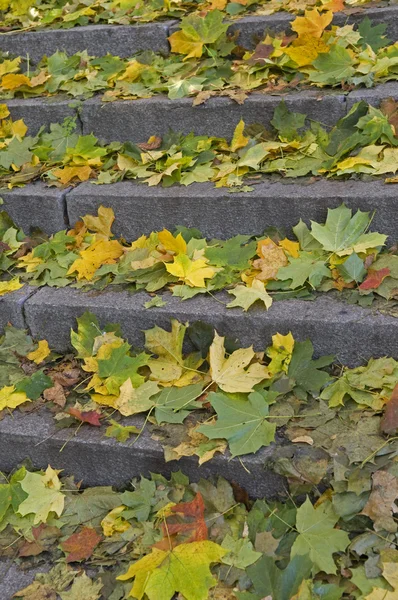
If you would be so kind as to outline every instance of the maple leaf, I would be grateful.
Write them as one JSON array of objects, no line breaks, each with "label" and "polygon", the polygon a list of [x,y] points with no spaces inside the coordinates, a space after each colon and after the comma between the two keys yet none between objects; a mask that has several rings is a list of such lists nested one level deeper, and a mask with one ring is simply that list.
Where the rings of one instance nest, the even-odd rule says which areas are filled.
[{"label": "maple leaf", "polygon": [[[87,229],[91,231],[101,235],[106,239],[112,237],[111,229],[115,218],[114,212],[112,208],[107,208],[101,205],[98,209],[97,216],[89,215],[85,215],[82,219],[83,223],[86,225]],[[99,239],[99,236],[96,237]]]},{"label": "maple leaf", "polygon": [[210,12],[203,17],[191,15],[182,19],[180,25],[180,30],[172,34],[168,39],[170,43],[172,52],[179,53],[186,55],[183,60],[188,60],[189,58],[202,57],[203,45],[211,44],[217,41],[228,29],[228,24],[223,23],[223,16],[220,11],[216,10]]},{"label": "maple leaf", "polygon": [[61,483],[58,477],[59,472],[48,466],[45,474],[26,472],[25,478],[21,480],[20,485],[28,497],[18,506],[18,512],[23,516],[30,514],[34,515],[33,525],[48,521],[47,520],[51,512],[55,512],[58,517],[63,513],[65,497],[61,490]]},{"label": "maple leaf", "polygon": [[2,77],[1,86],[6,90],[14,90],[21,87],[26,85],[26,86],[30,87],[30,79],[26,75],[20,74],[8,74]]},{"label": "maple leaf", "polygon": [[225,349],[224,342],[225,338],[220,336],[215,332],[214,339],[210,347],[209,355],[210,371],[210,375],[213,381],[225,392],[251,392],[254,386],[270,376],[268,369],[264,366],[257,363],[250,364],[255,357],[255,353],[252,347],[239,349],[235,351],[227,358],[225,356]]},{"label": "maple leaf", "polygon": [[390,584],[392,590],[387,590],[383,587],[375,587],[371,592],[364,600],[395,600],[398,590],[398,554],[396,550],[390,549],[382,550],[381,555],[382,571],[384,579]]},{"label": "maple leaf", "polygon": [[67,553],[66,560],[67,563],[80,561],[88,559],[92,554],[96,546],[98,545],[102,538],[92,527],[83,526],[81,530],[73,534],[61,543],[61,547],[64,552]]},{"label": "maple leaf", "polygon": [[51,351],[48,344],[47,340],[39,340],[37,349],[27,354],[27,358],[37,364],[41,363],[50,355]]},{"label": "maple leaf", "polygon": [[366,279],[360,284],[359,289],[362,290],[369,290],[376,289],[379,287],[386,277],[388,277],[391,273],[390,269],[388,267],[377,270],[369,268]]},{"label": "maple leaf", "polygon": [[217,580],[213,577],[209,568],[212,563],[219,563],[227,551],[217,544],[210,541],[200,541],[180,545],[168,552],[154,548],[152,553],[139,560],[131,566],[125,574],[116,578],[123,581],[135,578],[134,584],[129,596],[141,600],[145,594],[151,600],[170,600],[176,592],[180,592],[186,600],[204,600],[208,599],[209,589],[217,585]]},{"label": "maple leaf", "polygon": [[[129,378],[134,386],[138,387],[144,383],[144,377],[138,373],[139,369],[147,364],[149,356],[144,352],[133,357],[129,355],[130,346],[126,342],[122,343],[117,342],[114,344],[109,344],[109,353],[98,359],[98,375],[108,393],[115,395],[119,394],[120,386]],[[105,345],[101,349],[105,349]]]},{"label": "maple leaf", "polygon": [[0,410],[4,410],[6,408],[13,409],[22,404],[30,400],[27,396],[25,392],[20,392],[16,391],[16,387],[13,385],[9,386],[6,386],[0,389]]},{"label": "maple leaf", "polygon": [[82,182],[88,180],[92,174],[92,170],[90,166],[87,165],[83,166],[65,166],[61,168],[57,168],[52,170],[53,175],[63,184],[65,185],[76,179]]},{"label": "maple leaf", "polygon": [[123,443],[129,439],[131,435],[138,435],[141,431],[135,426],[124,426],[112,419],[109,420],[110,426],[106,429],[105,436],[108,437],[115,438],[118,442]]},{"label": "maple leaf", "polygon": [[79,421],[83,423],[89,424],[93,426],[99,427],[101,426],[100,419],[100,414],[96,411],[90,410],[92,411],[82,411],[75,407],[68,408],[67,414],[69,414]]},{"label": "maple leaf", "polygon": [[14,278],[8,281],[0,281],[0,297],[8,293],[19,290],[24,286],[21,282],[20,284],[19,278]]},{"label": "maple leaf", "polygon": [[61,600],[83,600],[99,600],[101,596],[101,592],[103,585],[101,581],[94,581],[84,573],[74,579],[71,589],[67,591],[60,592],[60,596]]},{"label": "maple leaf", "polygon": [[336,573],[336,566],[332,556],[334,552],[344,551],[350,542],[349,538],[346,532],[334,528],[339,518],[335,512],[331,503],[327,501],[315,508],[307,496],[306,502],[297,510],[296,528],[299,534],[293,544],[291,552],[292,557],[304,555],[308,555],[313,563],[315,572],[322,571],[326,573]]},{"label": "maple leaf", "polygon": [[255,277],[260,280],[265,281],[277,278],[278,269],[288,264],[288,260],[283,249],[269,238],[258,241],[257,249],[257,253],[260,258],[253,261],[253,267],[262,271]]},{"label": "maple leaf", "polygon": [[197,430],[211,439],[219,438],[228,440],[232,457],[256,452],[263,446],[267,446],[274,440],[276,425],[269,422],[269,407],[264,397],[257,392],[253,392],[248,396],[248,400],[231,399],[224,394],[212,392],[209,396],[209,401],[217,413],[218,418],[215,424],[202,424]]},{"label": "maple leaf", "polygon": [[191,287],[196,287],[201,288],[205,287],[205,279],[211,279],[216,272],[215,268],[208,266],[208,261],[204,259],[191,260],[186,254],[178,254],[174,259],[173,263],[166,263],[166,268],[169,273],[177,277]]},{"label": "maple leaf", "polygon": [[248,137],[244,136],[244,132],[245,124],[243,120],[241,119],[234,131],[230,146],[231,151],[234,152],[246,146],[249,141]]},{"label": "maple leaf", "polygon": [[167,251],[175,252],[173,253],[177,254],[186,254],[187,245],[180,232],[176,237],[168,230],[165,229],[157,234],[160,242]]},{"label": "maple leaf", "polygon": [[100,239],[78,254],[81,256],[73,262],[67,273],[69,275],[77,272],[77,280],[86,279],[88,282],[92,280],[97,269],[102,265],[115,263],[118,258],[122,256],[124,252],[121,244],[117,240],[110,241]]},{"label": "maple leaf", "polygon": [[304,17],[297,17],[291,24],[291,29],[300,35],[299,36],[307,34],[318,39],[322,36],[324,29],[333,21],[333,12],[329,11],[321,13],[316,8],[311,10],[305,10]]},{"label": "maple leaf", "polygon": [[101,526],[104,534],[106,537],[110,537],[116,533],[122,533],[128,530],[131,526],[129,522],[121,515],[126,509],[125,505],[121,505],[111,510],[104,518],[101,522]]},{"label": "maple leaf", "polygon": [[162,527],[164,538],[154,546],[159,549],[166,550],[173,548],[182,543],[186,543],[202,541],[208,539],[208,531],[204,515],[205,505],[200,491],[191,502],[179,503],[170,507],[171,515],[162,523]]},{"label": "maple leaf", "polygon": [[287,372],[291,360],[295,342],[293,336],[290,332],[285,336],[278,333],[272,336],[272,346],[267,349],[267,356],[272,359],[268,366],[268,369],[272,375],[274,375],[283,371]]},{"label": "maple leaf", "polygon": [[297,592],[302,581],[311,574],[312,562],[307,555],[294,557],[283,570],[279,569],[275,563],[274,558],[270,556],[263,555],[256,563],[248,567],[247,573],[252,581],[258,598],[264,599],[269,598],[281,600],[293,600],[293,595]]},{"label": "maple leaf", "polygon": [[242,307],[245,312],[256,302],[259,300],[264,303],[266,309],[269,309],[272,304],[272,299],[265,289],[265,284],[258,279],[254,279],[251,286],[241,285],[236,286],[233,290],[228,290],[228,294],[236,296],[234,300],[227,304],[227,308]]},{"label": "maple leaf", "polygon": [[386,531],[395,533],[397,530],[397,526],[394,515],[397,511],[397,507],[395,502],[398,497],[398,479],[392,474],[385,471],[377,471],[372,476],[372,490],[369,498],[361,513],[373,520],[373,524],[375,531]]}]

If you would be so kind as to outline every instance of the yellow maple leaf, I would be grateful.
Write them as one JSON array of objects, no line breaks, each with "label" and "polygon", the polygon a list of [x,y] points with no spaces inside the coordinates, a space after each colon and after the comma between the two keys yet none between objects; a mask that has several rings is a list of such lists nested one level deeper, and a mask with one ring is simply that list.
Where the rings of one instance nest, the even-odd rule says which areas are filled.
[{"label": "yellow maple leaf", "polygon": [[80,258],[76,259],[69,269],[68,271],[68,275],[73,274],[77,271],[77,279],[79,280],[83,279],[92,280],[96,271],[101,265],[108,264],[113,264],[123,253],[123,248],[119,242],[115,240],[110,241],[104,240],[98,240],[86,249],[80,252]]},{"label": "yellow maple leaf", "polygon": [[259,241],[257,245],[257,254],[260,258],[253,261],[253,267],[260,270],[260,273],[255,277],[261,281],[266,281],[272,279],[276,279],[279,268],[287,265],[288,261],[284,251],[279,245],[275,244],[271,238],[266,238]]},{"label": "yellow maple leaf", "polygon": [[236,152],[237,150],[246,146],[249,142],[249,138],[243,135],[245,124],[243,120],[240,121],[236,127],[233,136],[230,147],[231,152]]},{"label": "yellow maple leaf", "polygon": [[148,69],[147,65],[141,63],[134,59],[129,62],[129,63],[125,70],[125,71],[122,75],[118,77],[118,80],[132,82],[136,81],[140,76],[142,72]]},{"label": "yellow maple leaf", "polygon": [[76,178],[80,181],[87,181],[91,174],[91,167],[87,165],[83,166],[67,166],[60,168],[54,169],[52,172],[62,184],[66,184],[70,182]]},{"label": "yellow maple leaf", "polygon": [[[22,138],[24,137],[26,133],[28,128],[27,127],[22,119],[17,120],[11,123],[11,130],[13,135],[16,135]],[[32,162],[33,164],[33,160],[32,158]]]},{"label": "yellow maple leaf", "polygon": [[10,114],[9,110],[6,104],[0,104],[0,119],[3,119],[7,118]]},{"label": "yellow maple leaf", "polygon": [[174,252],[176,255],[181,253],[185,255],[187,247],[186,243],[180,232],[175,238],[173,234],[169,231],[165,229],[157,234],[160,242],[164,247],[168,251]]},{"label": "yellow maple leaf", "polygon": [[18,267],[24,269],[28,273],[34,272],[37,266],[45,261],[39,257],[35,257],[33,250],[24,256],[18,259]]},{"label": "yellow maple leaf", "polygon": [[89,215],[85,215],[82,219],[88,230],[101,235],[96,238],[98,239],[102,236],[107,239],[112,237],[111,228],[115,218],[114,212],[112,208],[107,208],[101,205],[98,209],[98,216]]},{"label": "yellow maple leaf", "polygon": [[48,344],[47,340],[40,340],[38,343],[38,348],[27,355],[27,358],[37,364],[41,363],[50,355],[51,351]]},{"label": "yellow maple leaf", "polygon": [[26,499],[19,505],[18,512],[23,516],[30,514],[34,514],[33,524],[36,525],[42,522],[46,522],[51,512],[55,512],[59,518],[64,510],[65,495],[60,491],[61,487],[61,483],[58,477],[60,471],[54,470],[49,465],[44,475],[37,473],[27,472],[24,478],[20,483],[21,487],[27,495]]},{"label": "yellow maple leaf", "polygon": [[107,537],[111,537],[115,533],[122,533],[127,530],[131,527],[130,523],[121,516],[123,512],[126,508],[123,504],[111,510],[104,518],[101,522],[101,526],[104,534]]},{"label": "yellow maple leaf", "polygon": [[11,292],[16,291],[23,287],[23,283],[20,283],[19,278],[14,278],[10,280],[2,282],[0,280],[0,296],[2,296],[6,294]]},{"label": "yellow maple leaf", "polygon": [[211,0],[211,3],[209,7],[209,10],[224,10],[227,4],[228,0]]},{"label": "yellow maple leaf", "polygon": [[9,90],[13,90],[26,85],[30,88],[30,79],[26,75],[20,74],[13,74],[11,73],[4,76],[1,81],[1,85],[4,89]]},{"label": "yellow maple leaf", "polygon": [[4,410],[6,408],[12,409],[26,402],[30,401],[27,397],[25,392],[15,392],[15,385],[6,386],[0,389],[0,410]]},{"label": "yellow maple leaf", "polygon": [[314,37],[310,34],[304,33],[288,47],[283,48],[285,54],[286,54],[300,67],[309,65],[322,53],[329,53],[331,46],[327,45],[322,39]]},{"label": "yellow maple leaf", "polygon": [[272,346],[267,349],[267,356],[272,359],[268,367],[268,368],[272,375],[273,375],[281,371],[287,372],[289,363],[290,363],[294,347],[295,339],[290,331],[286,336],[278,333],[272,336]]},{"label": "yellow maple leaf", "polygon": [[313,37],[320,38],[324,30],[333,20],[333,11],[328,11],[321,14],[317,8],[310,10],[306,10],[304,17],[298,17],[291,23],[291,29],[296,32],[300,36],[308,34]]},{"label": "yellow maple leaf", "polygon": [[187,60],[190,58],[199,58],[202,56],[203,48],[203,42],[198,33],[192,29],[192,33],[180,30],[173,33],[168,39],[169,40],[172,52],[186,55],[183,59],[183,61]]},{"label": "yellow maple leaf", "polygon": [[252,347],[239,349],[235,351],[227,358],[225,356],[224,337],[219,336],[215,331],[215,336],[209,350],[210,375],[212,379],[223,391],[233,393],[237,392],[248,393],[252,391],[254,386],[270,376],[268,368],[258,363],[250,364],[255,357],[255,353]]},{"label": "yellow maple leaf", "polygon": [[207,265],[207,261],[204,259],[200,259],[193,261],[185,254],[179,254],[174,258],[174,262],[166,264],[166,268],[168,272],[182,280],[191,287],[205,287],[205,279],[211,279],[216,272],[216,269]]},{"label": "yellow maple leaf", "polygon": [[299,253],[300,245],[298,242],[294,242],[288,239],[289,238],[285,238],[279,242],[279,246],[280,246],[290,255],[295,258],[299,258]]},{"label": "yellow maple leaf", "polygon": [[129,596],[140,600],[145,596],[161,600],[165,600],[174,596],[176,592],[180,592],[186,600],[207,600],[209,593],[209,589],[217,584],[217,580],[212,575],[210,569],[210,563],[219,563],[227,551],[219,545],[211,541],[201,541],[181,544],[169,551],[164,551],[157,548],[152,548],[152,553],[145,556],[131,565],[126,573],[116,578],[123,581],[135,578],[134,584]]}]

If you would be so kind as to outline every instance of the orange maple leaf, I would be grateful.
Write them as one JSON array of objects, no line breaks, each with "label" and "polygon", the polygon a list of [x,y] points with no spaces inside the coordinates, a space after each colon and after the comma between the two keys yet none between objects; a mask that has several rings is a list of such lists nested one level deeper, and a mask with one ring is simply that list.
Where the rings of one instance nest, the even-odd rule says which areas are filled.
[{"label": "orange maple leaf", "polygon": [[164,550],[170,550],[170,545],[174,547],[182,543],[187,543],[206,540],[208,539],[208,531],[204,516],[205,505],[201,494],[197,493],[195,497],[191,502],[181,503],[172,506],[170,510],[175,514],[168,516],[162,526],[164,538],[153,547]]}]

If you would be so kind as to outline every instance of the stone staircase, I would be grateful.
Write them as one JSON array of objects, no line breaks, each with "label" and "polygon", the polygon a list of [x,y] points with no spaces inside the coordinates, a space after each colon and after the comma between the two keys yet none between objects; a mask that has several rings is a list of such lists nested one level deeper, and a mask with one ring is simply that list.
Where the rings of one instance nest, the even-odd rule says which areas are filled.
[{"label": "stone staircase", "polygon": [[[263,181],[250,193],[230,193],[224,188],[215,189],[211,184],[194,184],[188,187],[150,187],[130,182],[99,186],[89,183],[80,184],[73,189],[60,190],[37,183],[2,193],[3,207],[27,233],[31,227],[40,227],[50,234],[73,224],[82,215],[95,212],[101,204],[113,208],[116,216],[114,232],[131,239],[151,231],[182,225],[198,227],[204,235],[225,238],[237,234],[260,234],[268,225],[289,228],[301,219],[325,219],[327,210],[345,202],[351,209],[378,210],[371,226],[394,237],[398,230],[398,186],[387,186],[381,181],[318,181],[310,185],[292,180],[287,183]],[[142,331],[156,324],[166,328],[172,317],[185,321],[201,320],[213,324],[221,334],[237,337],[243,345],[252,344],[262,350],[274,332],[291,332],[299,340],[311,338],[316,354],[335,354],[342,363],[353,366],[372,356],[398,356],[398,319],[345,303],[328,294],[313,301],[292,300],[276,302],[270,312],[255,307],[246,314],[239,309],[226,310],[224,305],[212,297],[199,297],[183,303],[165,293],[166,306],[148,310],[142,305],[149,298],[144,292],[133,295],[123,292],[84,293],[75,289],[25,288],[0,299],[0,329],[9,321],[19,327],[27,327],[35,338],[46,338],[55,350],[68,351],[70,329],[85,309],[96,313],[102,323],[119,322],[125,335],[133,345],[142,345]],[[49,463],[84,480],[89,486],[119,483],[137,474],[183,469],[194,479],[220,473],[246,487],[253,496],[274,496],[283,486],[283,479],[263,470],[265,456],[275,451],[270,448],[240,462],[221,455],[198,469],[196,458],[165,465],[161,446],[144,434],[133,447],[123,446],[91,429],[72,439],[65,431],[56,431],[51,418],[44,413],[7,417],[0,422],[0,470],[8,471],[28,455],[38,468]],[[38,99],[12,100],[7,103],[14,119],[23,118],[33,134],[41,127],[74,115],[78,117],[78,131],[84,134],[92,133],[106,141],[146,141],[150,135],[162,135],[170,128],[189,133],[230,136],[241,117],[248,123],[259,122],[267,126],[281,97],[253,93],[242,106],[226,98],[212,98],[203,105],[192,107],[192,99],[172,100],[163,97],[103,104],[98,98],[89,99],[77,107],[69,100]],[[177,25],[173,22],[134,26],[96,26],[1,35],[0,50],[20,55],[28,53],[32,63],[60,48],[73,52],[87,49],[90,54],[114,53],[125,57],[145,48],[168,52],[167,37]],[[294,92],[283,96],[288,107],[331,126],[361,98],[376,106],[386,97],[398,98],[398,83],[390,83],[371,89],[362,89],[345,94],[323,90]],[[233,23],[230,28],[239,30],[241,43],[249,47],[268,30],[286,30],[293,16],[281,13],[267,17],[247,17]],[[367,15],[374,23],[387,23],[389,39],[398,40],[398,7],[371,6],[350,15],[336,14],[335,23],[339,25],[361,20]]]}]

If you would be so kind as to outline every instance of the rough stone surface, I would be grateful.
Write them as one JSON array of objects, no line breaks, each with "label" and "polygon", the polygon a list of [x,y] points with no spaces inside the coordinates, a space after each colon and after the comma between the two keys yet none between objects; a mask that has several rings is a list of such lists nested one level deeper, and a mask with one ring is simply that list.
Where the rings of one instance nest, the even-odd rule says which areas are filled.
[{"label": "rough stone surface", "polygon": [[105,25],[92,25],[67,29],[45,29],[35,32],[21,32],[1,36],[0,45],[0,50],[15,55],[24,55],[29,54],[32,63],[36,63],[45,55],[49,56],[58,50],[67,52],[71,54],[86,50],[91,55],[102,56],[108,53],[125,57],[130,56],[137,52],[145,50],[151,50],[158,52],[168,53],[169,49],[167,38],[169,28],[174,21],[127,26]]},{"label": "rough stone surface", "polygon": [[[69,430],[56,430],[53,417],[43,409],[40,413],[22,414],[15,412],[12,417],[6,417],[0,423],[0,470],[6,472],[12,469],[26,458],[26,449],[29,448],[29,457],[36,468],[46,468],[49,463],[54,469],[63,469],[65,474],[75,475],[76,481],[83,480],[84,486],[107,485],[122,485],[139,475],[148,476],[150,472],[169,476],[171,472],[181,469],[193,481],[222,474],[229,481],[233,480],[246,489],[252,497],[272,497],[285,491],[284,481],[282,477],[264,469],[264,462],[273,452],[273,447],[269,447],[255,454],[244,457],[242,462],[237,459],[232,459],[228,454],[222,455],[218,454],[210,461],[198,467],[197,457],[188,457],[165,463],[162,446],[152,439],[148,431],[144,431],[133,446],[119,443],[115,439],[103,437],[104,432],[92,427],[84,427],[73,439]],[[142,426],[143,420],[132,420],[131,422]]]},{"label": "rough stone surface", "polygon": [[35,574],[45,572],[49,570],[49,565],[43,564],[39,567],[31,569],[25,571],[21,569],[10,559],[7,560],[3,559],[0,562],[0,596],[1,600],[11,600],[16,592],[30,585],[34,580]]},{"label": "rough stone surface", "polygon": [[397,100],[398,98],[398,81],[381,84],[372,89],[361,88],[353,91],[348,94],[346,102],[347,102],[347,110],[350,110],[355,103],[363,100],[375,107],[379,107],[382,100],[391,97]]},{"label": "rough stone surface", "polygon": [[83,134],[93,133],[98,137],[109,142],[115,140],[141,142],[145,141],[152,135],[163,135],[171,129],[187,134],[191,132],[200,135],[205,134],[222,137],[230,137],[241,117],[247,124],[260,123],[269,128],[275,109],[283,98],[289,109],[309,115],[313,119],[331,126],[346,113],[344,95],[330,93],[326,95],[321,90],[315,91],[304,90],[282,96],[274,96],[257,93],[250,95],[241,106],[227,97],[215,97],[198,106],[192,106],[192,98],[171,100],[164,96],[158,96],[148,99],[102,103],[100,98],[93,98],[84,102],[81,117],[83,124]]},{"label": "rough stone surface", "polygon": [[169,188],[153,187],[133,182],[121,182],[109,185],[81,184],[66,195],[67,207],[70,224],[75,223],[82,215],[95,213],[101,204],[113,208],[116,216],[113,231],[118,236],[122,235],[130,241],[142,235],[165,228],[173,229],[177,225],[199,228],[206,237],[227,238],[237,234],[260,235],[269,225],[285,228],[287,232],[302,219],[308,223],[312,220],[323,221],[326,217],[328,208],[333,208],[344,202],[351,208],[375,212],[372,229],[393,236],[394,243],[398,227],[398,213],[396,206],[398,195],[398,186],[388,185],[382,180],[368,182],[319,180],[310,184],[294,180],[279,182],[265,181],[255,186],[252,192],[230,193],[227,188],[215,188],[212,183],[194,184],[188,187],[174,186]]},{"label": "rough stone surface", "polygon": [[215,326],[220,334],[236,337],[243,346],[254,345],[256,350],[263,350],[271,341],[271,336],[277,332],[287,334],[290,330],[297,340],[311,339],[317,356],[335,354],[343,364],[356,365],[371,357],[390,355],[398,358],[398,319],[356,306],[349,305],[329,294],[321,294],[315,301],[293,300],[275,302],[269,311],[260,306],[254,306],[246,314],[240,308],[226,309],[225,304],[233,298],[224,292],[214,297],[198,296],[190,300],[182,301],[168,293],[162,295],[167,304],[161,308],[145,309],[144,304],[150,297],[144,292],[132,294],[125,291],[83,292],[71,288],[49,289],[39,290],[25,305],[25,317],[33,337],[47,339],[51,347],[58,351],[66,351],[70,346],[70,329],[76,326],[75,319],[86,311],[91,311],[97,315],[102,325],[111,322],[121,324],[123,334],[135,347],[142,347],[144,342],[142,331],[156,325],[167,329],[173,316],[182,322],[205,321]]},{"label": "rough stone surface", "polygon": [[24,311],[24,304],[27,299],[32,296],[36,289],[28,286],[25,286],[19,290],[3,296],[0,296],[0,336],[2,333],[3,329],[7,323],[10,323],[16,327],[21,328],[25,328]]},{"label": "rough stone surface", "polygon": [[[66,117],[77,117],[77,109],[72,107],[73,101],[72,97],[60,99],[56,97],[52,98],[37,98],[15,99],[7,100],[6,103],[10,111],[11,116],[14,121],[18,119],[23,119],[28,128],[28,135],[36,135],[40,128],[44,126],[48,128],[51,123],[62,123]],[[81,134],[81,127],[80,122],[77,118],[76,123],[76,132]]]},{"label": "rough stone surface", "polygon": [[4,202],[0,209],[6,211],[18,226],[28,235],[33,228],[38,228],[48,234],[55,233],[67,227],[65,196],[69,188],[62,190],[58,188],[49,188],[42,182],[36,182],[23,187],[10,190],[0,190],[0,195]]}]

